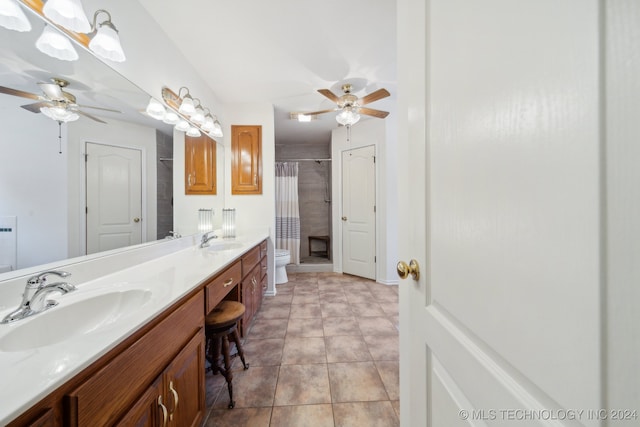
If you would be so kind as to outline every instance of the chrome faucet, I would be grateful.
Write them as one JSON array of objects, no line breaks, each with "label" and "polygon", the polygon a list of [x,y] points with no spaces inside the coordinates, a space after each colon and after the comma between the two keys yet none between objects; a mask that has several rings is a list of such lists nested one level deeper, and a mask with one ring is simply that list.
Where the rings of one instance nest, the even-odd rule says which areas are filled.
[{"label": "chrome faucet", "polygon": [[46,283],[48,275],[55,275],[64,278],[68,277],[72,274],[64,271],[47,271],[29,278],[22,297],[22,301],[17,309],[5,316],[0,323],[3,324],[14,322],[46,310],[58,304],[58,302],[53,300],[45,300],[46,296],[53,292],[59,292],[63,294],[76,290],[75,286],[69,283],[64,282]]},{"label": "chrome faucet", "polygon": [[209,246],[209,242],[210,240],[218,238],[218,236],[214,234],[214,231],[210,231],[204,234],[203,234],[200,246],[200,248],[203,248]]}]

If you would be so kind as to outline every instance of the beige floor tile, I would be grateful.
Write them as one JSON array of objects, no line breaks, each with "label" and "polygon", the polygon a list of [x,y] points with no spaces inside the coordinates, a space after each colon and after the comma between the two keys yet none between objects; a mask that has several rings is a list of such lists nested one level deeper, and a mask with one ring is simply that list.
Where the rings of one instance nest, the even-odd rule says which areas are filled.
[{"label": "beige floor tile", "polygon": [[333,412],[332,405],[328,404],[321,404],[319,405],[306,405],[292,406],[274,407],[272,412],[271,423],[271,427],[334,427]]},{"label": "beige floor tile", "polygon": [[390,400],[399,400],[399,361],[376,361],[375,363]]},{"label": "beige floor tile", "polygon": [[373,362],[352,362],[350,363],[332,363],[328,364],[329,376],[331,388],[332,402],[354,402],[388,400],[387,394],[378,372]]},{"label": "beige floor tile", "polygon": [[356,318],[352,317],[337,317],[333,318],[326,318],[322,319],[325,336],[357,336],[361,335]]},{"label": "beige floor tile", "polygon": [[392,427],[399,426],[399,420],[392,406],[391,402],[386,401],[380,402],[364,402],[342,403],[334,404],[333,407],[335,423],[335,427]]},{"label": "beige floor tile", "polygon": [[266,305],[260,309],[256,315],[256,319],[280,319],[289,317],[291,305],[287,304],[279,304],[277,305]]},{"label": "beige floor tile", "polygon": [[319,295],[319,300],[320,304],[343,303],[348,303],[348,301],[345,294],[341,292],[323,292],[321,291]]},{"label": "beige floor tile", "polygon": [[398,295],[395,291],[391,290],[382,290],[380,291],[373,291],[371,292],[375,300],[378,301],[394,302],[397,303],[399,298]]},{"label": "beige floor tile", "polygon": [[269,427],[270,423],[272,408],[236,408],[232,410],[226,409],[212,410],[202,427]]},{"label": "beige floor tile", "polygon": [[326,304],[321,304],[321,313],[323,318],[332,317],[352,317],[351,305],[347,303],[337,302]]},{"label": "beige floor tile", "polygon": [[252,367],[259,366],[273,366],[280,365],[282,357],[284,344],[284,338],[260,339],[254,339],[250,336],[243,344],[243,348],[245,355],[245,359]]},{"label": "beige floor tile", "polygon": [[286,333],[289,319],[288,318],[278,319],[272,319],[258,318],[254,320],[249,332],[248,336],[254,338],[284,338]]},{"label": "beige floor tile", "polygon": [[379,317],[387,315],[383,310],[380,305],[376,302],[371,302],[367,303],[351,303],[351,309],[355,317]]},{"label": "beige floor tile", "polygon": [[361,292],[352,292],[348,291],[345,293],[349,303],[367,303],[376,302],[373,296],[369,291]]},{"label": "beige floor tile", "polygon": [[399,361],[399,340],[397,335],[371,335],[369,336],[365,335],[364,339],[374,360],[390,360]]},{"label": "beige floor tile", "polygon": [[313,303],[318,304],[319,302],[319,297],[318,293],[311,293],[307,294],[305,293],[303,294],[294,294],[291,304],[306,304]]},{"label": "beige floor tile", "polygon": [[317,303],[313,304],[301,304],[291,305],[290,318],[318,318],[322,317],[320,306],[320,304]]},{"label": "beige floor tile", "polygon": [[359,317],[357,319],[359,327],[363,335],[397,335],[398,331],[392,322],[386,317]]},{"label": "beige floor tile", "polygon": [[283,353],[282,364],[303,364],[326,363],[326,352],[324,338],[287,337],[285,340],[285,344]]},{"label": "beige floor tile", "polygon": [[386,315],[391,316],[397,316],[399,313],[398,307],[398,303],[390,302],[382,301],[384,302],[378,302],[378,303]]},{"label": "beige floor tile", "polygon": [[362,336],[330,336],[325,338],[325,343],[327,355],[327,360],[329,363],[338,362],[368,361],[372,360],[368,347]]},{"label": "beige floor tile", "polygon": [[[273,404],[279,368],[278,366],[267,366],[263,367],[258,366],[251,367],[247,370],[234,370],[232,382],[233,386],[234,399],[236,403],[235,408],[242,408],[271,407]],[[227,408],[229,401],[228,391],[223,389],[218,395],[213,407],[217,409]]]},{"label": "beige floor tile", "polygon": [[398,400],[396,400],[391,402],[398,419],[400,419],[400,401]]},{"label": "beige floor tile", "polygon": [[308,365],[283,365],[280,369],[275,397],[274,406],[297,405],[327,403],[331,403],[327,365],[323,364],[312,364]]},{"label": "beige floor tile", "polygon": [[278,291],[277,295],[272,297],[264,298],[263,303],[266,306],[273,305],[286,304],[290,304],[293,298],[293,292],[291,291],[287,293],[282,293]]},{"label": "beige floor tile", "polygon": [[288,337],[322,337],[324,336],[322,320],[318,318],[290,318],[288,323],[287,334]]}]

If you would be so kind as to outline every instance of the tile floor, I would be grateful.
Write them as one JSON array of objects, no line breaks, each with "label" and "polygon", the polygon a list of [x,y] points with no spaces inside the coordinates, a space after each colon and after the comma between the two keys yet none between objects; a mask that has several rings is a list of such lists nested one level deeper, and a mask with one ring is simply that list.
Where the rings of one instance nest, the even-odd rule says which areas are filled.
[{"label": "tile floor", "polygon": [[244,371],[238,357],[233,363],[235,409],[227,409],[229,398],[223,376],[207,373],[207,399],[208,411],[202,427],[244,426],[251,427],[399,427],[398,318],[398,287],[382,285],[366,279],[331,273],[294,273],[289,275],[289,283],[277,287],[277,296],[265,298],[244,342],[245,357],[251,368]]}]

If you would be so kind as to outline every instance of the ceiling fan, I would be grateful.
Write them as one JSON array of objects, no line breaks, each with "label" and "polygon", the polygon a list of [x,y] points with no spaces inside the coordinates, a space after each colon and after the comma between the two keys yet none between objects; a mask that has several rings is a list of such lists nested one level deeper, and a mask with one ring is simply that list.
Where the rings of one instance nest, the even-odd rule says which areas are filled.
[{"label": "ceiling fan", "polygon": [[361,114],[363,114],[379,118],[384,118],[388,116],[388,112],[362,106],[389,96],[391,94],[385,89],[380,89],[360,98],[352,94],[352,85],[347,83],[342,85],[342,90],[344,94],[340,96],[336,95],[328,89],[320,89],[317,91],[338,105],[335,108],[312,112],[304,113],[299,113],[299,115],[312,116],[335,111],[341,111],[335,118],[341,125],[349,126],[356,123],[359,119]]},{"label": "ceiling fan", "polygon": [[68,81],[58,78],[51,78],[52,83],[42,82],[38,83],[43,93],[42,95],[32,93],[6,87],[0,85],[0,93],[21,97],[38,101],[38,102],[20,106],[23,108],[34,113],[39,113],[41,112],[51,119],[61,122],[65,122],[77,120],[80,114],[100,123],[106,123],[106,122],[82,110],[88,108],[118,113],[121,111],[98,107],[82,105],[76,104],[76,96],[62,89],[69,85]]}]

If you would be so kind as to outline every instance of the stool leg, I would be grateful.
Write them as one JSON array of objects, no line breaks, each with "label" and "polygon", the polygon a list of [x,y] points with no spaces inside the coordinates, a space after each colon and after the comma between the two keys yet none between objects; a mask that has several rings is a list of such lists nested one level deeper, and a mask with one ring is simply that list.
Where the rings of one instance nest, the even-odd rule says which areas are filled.
[{"label": "stool leg", "polygon": [[241,344],[240,341],[239,332],[238,334],[237,328],[234,328],[230,335],[232,341],[235,343],[238,355],[239,355],[243,364],[245,370],[249,369],[249,364],[245,362],[245,359],[243,349]]},{"label": "stool leg", "polygon": [[210,364],[212,373],[215,375],[222,371],[219,365],[219,360],[221,353],[221,338],[216,337],[212,338],[207,338],[207,346],[206,357]]},{"label": "stool leg", "polygon": [[227,384],[230,398],[230,402],[228,406],[231,410],[235,405],[235,401],[233,399],[233,388],[232,381],[233,377],[231,369],[230,356],[229,344],[228,335],[222,336],[222,353],[223,355],[225,368],[223,374],[225,377]]}]

